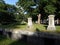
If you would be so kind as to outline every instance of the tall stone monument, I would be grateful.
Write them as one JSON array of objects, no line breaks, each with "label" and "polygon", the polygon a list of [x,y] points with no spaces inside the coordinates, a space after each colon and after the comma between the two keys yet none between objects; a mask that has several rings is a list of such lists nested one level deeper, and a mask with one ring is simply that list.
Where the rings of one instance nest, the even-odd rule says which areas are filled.
[{"label": "tall stone monument", "polygon": [[32,18],[28,18],[28,28],[31,28],[32,26]]},{"label": "tall stone monument", "polygon": [[38,17],[38,24],[40,24],[40,22],[41,14],[37,15]]},{"label": "tall stone monument", "polygon": [[54,17],[56,16],[52,15],[47,16],[49,17],[49,24],[47,28],[47,30],[56,30],[54,22]]}]

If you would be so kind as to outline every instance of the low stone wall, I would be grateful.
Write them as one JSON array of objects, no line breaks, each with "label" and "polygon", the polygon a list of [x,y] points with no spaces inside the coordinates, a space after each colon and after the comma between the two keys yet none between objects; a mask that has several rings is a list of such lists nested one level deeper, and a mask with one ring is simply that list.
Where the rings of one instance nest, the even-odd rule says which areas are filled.
[{"label": "low stone wall", "polygon": [[29,36],[27,38],[28,45],[60,45],[60,35],[59,34],[51,33],[44,32],[41,32],[37,33],[33,34],[35,35]]},{"label": "low stone wall", "polygon": [[60,45],[60,34],[58,33],[56,33],[52,32],[54,33],[49,32],[51,33],[47,32],[35,32],[23,31],[18,30],[14,31],[6,31],[5,29],[5,31],[0,30],[1,31],[2,31],[1,34],[6,35],[8,37],[13,39],[14,40],[19,39],[23,39],[23,41],[26,41],[28,45]]},{"label": "low stone wall", "polygon": [[28,45],[44,45],[44,39],[40,37],[34,36],[29,36],[28,35],[27,40]]}]

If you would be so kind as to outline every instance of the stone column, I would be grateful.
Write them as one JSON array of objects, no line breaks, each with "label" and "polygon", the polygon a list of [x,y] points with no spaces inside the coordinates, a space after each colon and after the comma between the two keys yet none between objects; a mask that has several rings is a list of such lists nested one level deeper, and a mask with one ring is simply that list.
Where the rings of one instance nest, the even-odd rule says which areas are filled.
[{"label": "stone column", "polygon": [[31,28],[32,26],[32,18],[28,18],[28,28]]},{"label": "stone column", "polygon": [[47,30],[56,30],[54,22],[54,17],[56,16],[52,15],[47,16],[49,17],[49,24],[47,28]]},{"label": "stone column", "polygon": [[41,14],[37,15],[38,17],[38,24],[40,24],[40,22]]}]

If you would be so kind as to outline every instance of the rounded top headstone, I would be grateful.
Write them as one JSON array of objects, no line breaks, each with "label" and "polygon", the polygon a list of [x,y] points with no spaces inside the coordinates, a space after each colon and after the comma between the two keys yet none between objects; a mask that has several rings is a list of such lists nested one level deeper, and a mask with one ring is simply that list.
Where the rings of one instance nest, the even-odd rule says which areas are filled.
[{"label": "rounded top headstone", "polygon": [[36,15],[40,17],[42,15],[40,14]]},{"label": "rounded top headstone", "polygon": [[29,20],[33,18],[28,18]]},{"label": "rounded top headstone", "polygon": [[47,17],[55,17],[55,15],[50,15]]}]

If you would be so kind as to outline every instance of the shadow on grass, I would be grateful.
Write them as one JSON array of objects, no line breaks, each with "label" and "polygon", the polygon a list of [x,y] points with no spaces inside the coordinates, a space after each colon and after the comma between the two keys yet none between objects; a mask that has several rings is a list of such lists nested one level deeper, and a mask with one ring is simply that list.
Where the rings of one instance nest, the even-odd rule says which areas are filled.
[{"label": "shadow on grass", "polygon": [[43,26],[45,27],[46,30],[48,26],[47,25]]},{"label": "shadow on grass", "polygon": [[0,28],[10,28],[11,29],[16,28],[20,28],[21,24],[22,26],[26,25],[26,23],[22,23],[22,25],[20,22],[16,22],[11,24],[5,25],[0,25]]},{"label": "shadow on grass", "polygon": [[36,33],[39,33],[40,31],[37,27],[36,29]]},{"label": "shadow on grass", "polygon": [[23,37],[22,38],[15,41],[8,45],[27,45],[27,35],[22,35]]},{"label": "shadow on grass", "polygon": [[27,43],[21,40],[16,40],[18,41],[15,41],[8,45],[27,45]]},{"label": "shadow on grass", "polygon": [[46,30],[48,26],[48,24],[43,24],[45,28]]},{"label": "shadow on grass", "polygon": [[60,24],[55,24],[56,26],[60,26]]},{"label": "shadow on grass", "polygon": [[0,35],[0,41],[3,41],[7,39],[7,37],[5,36]]}]

